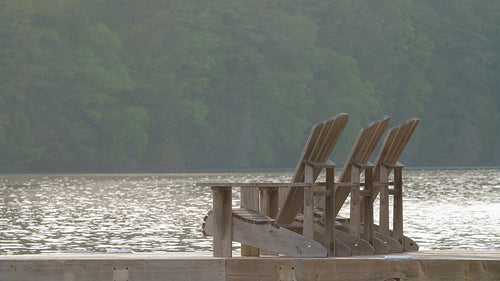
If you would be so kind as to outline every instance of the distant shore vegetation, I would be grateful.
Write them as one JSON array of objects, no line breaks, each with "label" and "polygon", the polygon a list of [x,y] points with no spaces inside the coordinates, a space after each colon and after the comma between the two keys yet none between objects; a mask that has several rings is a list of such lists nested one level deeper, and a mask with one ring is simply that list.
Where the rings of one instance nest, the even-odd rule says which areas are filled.
[{"label": "distant shore vegetation", "polygon": [[383,115],[389,115],[393,126],[413,116],[422,120],[401,159],[409,166],[500,166],[500,1],[480,0],[450,1],[371,0],[296,1],[231,0],[149,1],[127,0],[5,0],[0,2],[0,172],[45,171],[161,171],[173,169],[282,168],[295,166],[312,125],[341,112],[350,114],[350,121],[334,152],[332,160],[343,165],[360,128]]}]

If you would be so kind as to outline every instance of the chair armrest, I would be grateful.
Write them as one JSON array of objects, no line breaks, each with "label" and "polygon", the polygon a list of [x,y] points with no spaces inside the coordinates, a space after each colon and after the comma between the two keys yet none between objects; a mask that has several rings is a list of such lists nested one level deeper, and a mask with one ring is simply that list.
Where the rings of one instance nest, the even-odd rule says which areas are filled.
[{"label": "chair armrest", "polygon": [[199,183],[196,183],[196,186],[200,186],[221,187],[257,187],[261,188],[268,187],[303,187],[310,186],[313,184],[309,183],[291,183],[261,182],[253,182],[255,183],[249,182],[221,182],[217,183],[211,182],[203,182]]}]

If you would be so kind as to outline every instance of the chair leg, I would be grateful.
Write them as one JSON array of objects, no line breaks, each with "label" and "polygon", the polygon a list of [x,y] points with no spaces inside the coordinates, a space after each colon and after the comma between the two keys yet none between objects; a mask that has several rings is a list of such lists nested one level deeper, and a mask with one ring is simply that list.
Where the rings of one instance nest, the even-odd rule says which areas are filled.
[{"label": "chair leg", "polygon": [[314,239],[314,205],[313,203],[314,199],[312,181],[313,183],[313,175],[314,169],[310,166],[306,165],[305,170],[305,183],[311,183],[311,186],[304,187],[304,210],[303,212],[304,216],[303,231],[303,235],[309,238]]},{"label": "chair leg", "polygon": [[382,165],[380,168],[380,181],[383,186],[380,189],[380,202],[379,225],[380,225],[379,232],[382,234],[389,235],[389,203],[388,180],[388,169]]},{"label": "chair leg", "polygon": [[[373,204],[371,200],[371,195],[364,197],[364,204],[363,208],[364,212],[363,214],[364,220],[364,240],[368,242],[372,245],[374,245],[374,241],[373,210]],[[372,194],[373,189],[373,185],[372,178],[373,167],[366,167],[365,170],[365,190],[370,194]]]},{"label": "chair leg", "polygon": [[[258,212],[259,208],[259,191],[257,187],[246,187],[241,189],[241,193],[240,191],[241,196],[240,205],[242,207],[253,211]],[[258,248],[243,244],[241,244],[241,256],[260,257],[260,249]]]},{"label": "chair leg", "polygon": [[[279,187],[260,187],[259,197],[260,196],[259,203],[260,201],[259,208],[259,213],[272,218],[276,218],[278,212],[279,200]],[[260,249],[260,255],[273,256],[277,256],[278,254],[273,252],[262,249]]]},{"label": "chair leg", "polygon": [[402,168],[394,168],[394,180],[395,184],[394,185],[395,193],[394,198],[393,221],[393,238],[403,245],[403,193],[402,172]]},{"label": "chair leg", "polygon": [[325,200],[325,234],[323,244],[327,251],[327,256],[335,256],[335,247],[336,249],[335,240],[335,219],[334,215],[335,209],[334,186],[335,188],[334,181],[335,181],[334,174],[334,168],[326,168],[326,190],[331,192],[330,196],[327,196]]},{"label": "chair leg", "polygon": [[232,200],[231,187],[212,187],[213,195],[213,200],[214,222],[216,231],[213,236],[213,257],[232,257]]},{"label": "chair leg", "polygon": [[279,194],[278,187],[265,187],[267,188],[263,188],[260,192],[260,201],[259,212],[267,216],[272,218],[276,218],[278,212],[279,198]]},{"label": "chair leg", "polygon": [[356,165],[352,165],[351,176],[351,183],[354,185],[351,189],[350,217],[350,222],[351,226],[350,230],[350,234],[356,237],[356,238],[360,238],[360,222],[361,224],[360,205],[360,168]]}]

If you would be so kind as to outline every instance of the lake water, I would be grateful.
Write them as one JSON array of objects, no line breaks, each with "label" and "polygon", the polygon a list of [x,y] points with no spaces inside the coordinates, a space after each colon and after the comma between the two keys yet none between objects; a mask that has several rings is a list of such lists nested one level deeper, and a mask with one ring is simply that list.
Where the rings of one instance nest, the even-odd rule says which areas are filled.
[{"label": "lake water", "polygon": [[[122,249],[143,252],[211,251],[211,238],[203,237],[201,227],[204,215],[212,206],[211,188],[195,186],[196,182],[287,182],[291,178],[292,172],[257,172],[251,173],[169,174],[23,175],[0,175],[0,254],[30,254],[67,251],[82,251],[103,252]],[[421,249],[455,249],[500,250],[500,169],[411,170],[407,169],[403,173],[404,185],[404,233],[418,243]],[[238,205],[238,191],[233,191],[234,205]],[[345,207],[341,214],[348,214]]]}]

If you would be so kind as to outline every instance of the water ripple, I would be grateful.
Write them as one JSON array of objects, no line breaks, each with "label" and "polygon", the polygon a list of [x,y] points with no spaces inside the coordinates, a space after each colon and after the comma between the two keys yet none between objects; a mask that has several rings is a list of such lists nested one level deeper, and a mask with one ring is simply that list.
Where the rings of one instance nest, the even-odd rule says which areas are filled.
[{"label": "water ripple", "polygon": [[[81,251],[104,252],[117,249],[124,249],[143,252],[211,251],[212,246],[211,239],[202,235],[201,224],[212,203],[210,187],[196,187],[196,182],[225,182],[240,181],[287,182],[291,177],[291,173],[287,172],[265,173],[175,174],[135,175],[6,175],[0,177],[0,254],[20,254],[68,251]],[[409,170],[404,173],[405,199],[404,204],[405,234],[413,238],[421,245],[421,249],[500,249],[500,169],[478,169],[474,170]],[[239,192],[233,192],[235,206],[239,204]],[[348,203],[340,213],[348,216]]]}]

